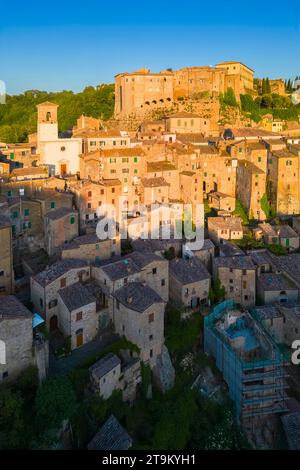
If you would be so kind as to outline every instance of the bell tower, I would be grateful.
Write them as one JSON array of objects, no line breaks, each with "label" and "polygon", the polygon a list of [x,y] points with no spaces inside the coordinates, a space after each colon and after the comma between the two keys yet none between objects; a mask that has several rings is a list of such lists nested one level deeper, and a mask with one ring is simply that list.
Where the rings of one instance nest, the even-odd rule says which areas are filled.
[{"label": "bell tower", "polygon": [[54,141],[58,139],[58,128],[57,115],[58,105],[54,103],[49,102],[45,102],[38,105],[37,104],[38,116],[37,131],[38,143],[43,142],[50,141]]}]

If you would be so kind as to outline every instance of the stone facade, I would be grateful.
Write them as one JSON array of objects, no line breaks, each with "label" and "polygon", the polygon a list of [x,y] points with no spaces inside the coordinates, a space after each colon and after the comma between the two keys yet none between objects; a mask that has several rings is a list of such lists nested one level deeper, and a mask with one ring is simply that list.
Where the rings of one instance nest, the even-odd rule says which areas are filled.
[{"label": "stone facade", "polygon": [[52,211],[46,215],[45,219],[45,227],[44,231],[45,235],[45,245],[47,253],[51,256],[54,254],[59,252],[63,245],[72,240],[78,235],[78,212],[71,209],[65,208],[61,208]]},{"label": "stone facade", "polygon": [[13,264],[12,241],[12,230],[10,220],[6,217],[0,215],[0,294],[12,294],[14,290],[14,275]]},{"label": "stone facade", "polygon": [[232,257],[223,257],[215,258],[213,264],[213,273],[214,279],[219,278],[222,286],[224,286],[226,294],[225,295],[226,299],[231,299],[245,308],[251,307],[255,305],[256,297],[256,274],[255,267],[251,260],[248,256],[234,256]]}]

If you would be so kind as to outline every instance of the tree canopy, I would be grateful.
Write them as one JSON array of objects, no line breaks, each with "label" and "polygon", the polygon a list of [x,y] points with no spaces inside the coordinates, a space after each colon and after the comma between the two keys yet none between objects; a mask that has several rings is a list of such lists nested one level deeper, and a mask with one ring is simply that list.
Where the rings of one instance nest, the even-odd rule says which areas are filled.
[{"label": "tree canopy", "polygon": [[0,105],[0,141],[9,142],[26,142],[28,134],[36,132],[37,112],[36,105],[45,101],[50,101],[59,105],[58,114],[59,132],[63,132],[72,128],[75,124],[78,117],[83,113],[89,116],[105,120],[109,119],[113,115],[114,107],[114,84],[104,84],[96,87],[89,86],[79,93],[75,93],[72,91],[50,92],[34,90],[27,91],[19,95],[7,96],[5,105]]}]

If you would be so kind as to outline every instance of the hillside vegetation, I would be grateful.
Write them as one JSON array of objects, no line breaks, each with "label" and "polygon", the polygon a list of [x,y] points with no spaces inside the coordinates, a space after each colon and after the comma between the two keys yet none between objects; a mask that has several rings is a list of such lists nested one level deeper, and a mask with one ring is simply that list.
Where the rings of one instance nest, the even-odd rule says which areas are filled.
[{"label": "hillside vegetation", "polygon": [[37,112],[36,105],[45,101],[50,101],[59,105],[58,115],[59,125],[59,132],[66,131],[76,124],[76,120],[82,113],[91,116],[105,120],[110,118],[113,114],[114,108],[114,84],[103,84],[95,88],[91,86],[87,87],[80,93],[75,93],[71,91],[65,91],[54,93],[49,93],[44,91],[32,90],[19,95],[7,96],[6,105],[0,105],[0,142],[26,142],[28,134],[36,131]]}]

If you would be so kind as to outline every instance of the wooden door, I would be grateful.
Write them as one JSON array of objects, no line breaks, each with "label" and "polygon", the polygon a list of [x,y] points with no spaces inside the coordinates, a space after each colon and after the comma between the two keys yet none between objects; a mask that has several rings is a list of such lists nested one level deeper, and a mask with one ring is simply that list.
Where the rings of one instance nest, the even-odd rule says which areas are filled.
[{"label": "wooden door", "polygon": [[83,331],[81,330],[76,333],[76,346],[77,348],[83,345]]}]

